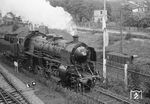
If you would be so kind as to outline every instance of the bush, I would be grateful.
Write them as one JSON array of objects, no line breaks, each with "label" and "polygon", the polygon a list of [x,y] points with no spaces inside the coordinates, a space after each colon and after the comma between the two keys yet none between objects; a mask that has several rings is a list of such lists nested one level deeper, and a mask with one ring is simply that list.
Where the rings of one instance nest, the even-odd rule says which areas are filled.
[{"label": "bush", "polygon": [[13,32],[17,30],[19,27],[17,24],[14,24],[12,28],[12,30]]},{"label": "bush", "polygon": [[125,37],[125,40],[127,40],[131,39],[132,36],[131,33],[127,33]]}]

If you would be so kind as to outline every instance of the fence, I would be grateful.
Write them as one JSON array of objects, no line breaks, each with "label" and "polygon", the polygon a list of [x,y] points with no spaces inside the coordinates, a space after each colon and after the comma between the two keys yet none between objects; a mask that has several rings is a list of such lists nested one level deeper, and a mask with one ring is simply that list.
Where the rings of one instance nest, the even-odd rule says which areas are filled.
[{"label": "fence", "polygon": [[[101,30],[102,26],[102,23],[97,23],[90,21],[91,22],[78,23],[77,26],[82,27],[84,27],[94,29],[99,29],[100,28]],[[123,27],[123,29],[122,27],[123,31],[138,32],[144,32],[149,33],[150,31],[150,29],[141,28],[133,27]],[[120,31],[120,25],[119,25],[115,23],[108,23],[107,25],[107,29],[116,30]]]},{"label": "fence", "polygon": [[[117,80],[124,81],[124,65],[119,65],[118,62],[116,66],[107,62],[106,67],[107,72],[106,70],[107,74],[107,78],[110,79],[112,78]],[[97,62],[96,65],[101,76],[102,76],[103,71],[102,67],[103,63],[101,62]],[[120,66],[122,67],[119,67]]]},{"label": "fence", "polygon": [[[132,85],[132,88],[140,88],[141,84],[147,82],[145,83],[149,83],[150,85],[149,79],[150,81],[150,74],[142,72],[141,69],[142,68],[140,68],[136,65],[133,64],[129,65],[124,65],[124,67],[120,67],[117,65],[110,65],[108,62],[106,65],[107,78],[110,82],[113,78],[113,80],[118,81],[124,82],[125,86],[126,84],[125,88],[127,89],[129,85],[129,89]],[[103,69],[102,64],[103,66],[102,62],[97,62],[96,69],[97,67],[100,75],[101,76],[103,76],[103,71],[102,67]],[[150,69],[150,64],[149,67]]]}]

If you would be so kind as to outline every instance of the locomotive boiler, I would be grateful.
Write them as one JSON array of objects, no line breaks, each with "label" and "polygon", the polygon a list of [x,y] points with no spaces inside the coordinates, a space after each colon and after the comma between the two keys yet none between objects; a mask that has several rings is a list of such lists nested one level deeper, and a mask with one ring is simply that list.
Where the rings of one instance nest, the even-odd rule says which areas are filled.
[{"label": "locomotive boiler", "polygon": [[[73,36],[73,40],[72,41],[68,41],[64,39],[60,36],[58,36],[54,34],[45,34],[41,33],[38,31],[33,31],[28,34],[28,35],[24,37],[23,41],[15,43],[13,44],[19,44],[16,46],[18,46],[17,50],[19,50],[19,53],[17,53],[17,60],[20,60],[21,65],[30,71],[32,71],[37,74],[42,75],[43,75],[48,78],[53,78],[60,82],[64,85],[68,87],[70,87],[77,90],[87,89],[91,89],[95,84],[96,79],[98,75],[95,69],[94,63],[96,62],[96,53],[94,49],[95,48],[90,47],[84,43],[79,41],[77,36]],[[16,37],[18,41],[20,40],[19,35]]]}]

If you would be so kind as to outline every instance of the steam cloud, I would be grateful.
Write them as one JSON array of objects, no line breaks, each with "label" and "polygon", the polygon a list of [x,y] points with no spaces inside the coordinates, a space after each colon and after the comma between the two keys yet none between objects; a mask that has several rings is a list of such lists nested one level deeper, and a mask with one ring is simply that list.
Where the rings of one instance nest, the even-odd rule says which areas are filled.
[{"label": "steam cloud", "polygon": [[29,21],[33,23],[34,24],[43,24],[49,27],[50,28],[61,29],[65,29],[67,30],[71,21],[72,21],[72,16],[63,9],[64,8],[59,7],[55,7],[51,6],[49,2],[45,0],[0,0],[0,9],[2,13],[2,14],[6,14],[7,12],[11,12],[18,16],[21,16],[23,20]]}]

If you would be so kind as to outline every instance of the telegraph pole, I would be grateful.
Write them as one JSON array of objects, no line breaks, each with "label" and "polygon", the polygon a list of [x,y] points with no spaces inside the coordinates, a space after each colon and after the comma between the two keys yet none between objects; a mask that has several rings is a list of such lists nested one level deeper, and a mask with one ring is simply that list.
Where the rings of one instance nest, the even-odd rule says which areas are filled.
[{"label": "telegraph pole", "polygon": [[105,43],[106,45],[105,40],[106,36],[105,38],[106,32],[106,12],[105,14],[106,10],[106,0],[104,0],[104,9],[103,20],[102,24],[103,36],[103,71],[104,83],[106,82],[106,65],[105,52],[105,45],[106,47]]},{"label": "telegraph pole", "polygon": [[122,25],[122,8],[121,6],[120,15],[120,33],[121,37],[120,48],[120,53],[123,53],[123,38]]}]

